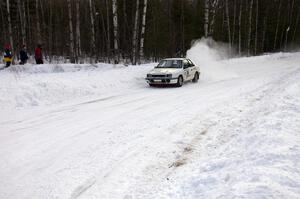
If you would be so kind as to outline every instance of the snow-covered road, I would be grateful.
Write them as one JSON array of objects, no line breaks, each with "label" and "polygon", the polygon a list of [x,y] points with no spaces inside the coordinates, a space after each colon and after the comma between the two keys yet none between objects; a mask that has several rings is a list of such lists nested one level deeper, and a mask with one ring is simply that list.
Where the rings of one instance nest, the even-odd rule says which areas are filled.
[{"label": "snow-covered road", "polygon": [[26,66],[0,72],[0,198],[11,199],[69,198],[134,199],[167,198],[171,199],[228,198],[300,198],[300,53],[284,54],[281,53],[257,57],[233,59],[225,61],[211,62],[211,67],[203,67],[201,80],[197,84],[189,83],[180,88],[167,87],[159,88],[149,88],[143,78],[153,64],[140,66],[120,67],[103,66],[98,68],[82,66]]}]

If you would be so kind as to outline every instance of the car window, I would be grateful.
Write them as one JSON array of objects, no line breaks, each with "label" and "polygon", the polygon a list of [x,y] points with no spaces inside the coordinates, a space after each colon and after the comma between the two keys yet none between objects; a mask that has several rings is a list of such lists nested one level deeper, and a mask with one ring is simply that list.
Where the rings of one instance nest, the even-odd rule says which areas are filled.
[{"label": "car window", "polygon": [[189,60],[183,60],[183,64],[184,68],[188,68],[190,65],[188,61]]},{"label": "car window", "polygon": [[180,60],[161,60],[157,66],[157,68],[181,68],[182,66],[182,61]]},{"label": "car window", "polygon": [[190,67],[191,67],[195,66],[193,62],[189,59],[188,60],[188,61],[190,65]]}]

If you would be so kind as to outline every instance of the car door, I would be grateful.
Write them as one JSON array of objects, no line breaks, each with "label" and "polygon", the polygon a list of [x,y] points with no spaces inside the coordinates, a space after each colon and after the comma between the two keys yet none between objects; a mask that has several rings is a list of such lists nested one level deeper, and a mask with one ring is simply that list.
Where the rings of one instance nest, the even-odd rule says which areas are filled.
[{"label": "car door", "polygon": [[188,59],[190,71],[189,70],[190,74],[190,79],[193,79],[195,75],[195,74],[197,71],[197,69],[194,63],[189,59]]},{"label": "car door", "polygon": [[190,79],[190,64],[187,59],[184,59],[183,62],[184,77],[185,82],[186,81]]}]

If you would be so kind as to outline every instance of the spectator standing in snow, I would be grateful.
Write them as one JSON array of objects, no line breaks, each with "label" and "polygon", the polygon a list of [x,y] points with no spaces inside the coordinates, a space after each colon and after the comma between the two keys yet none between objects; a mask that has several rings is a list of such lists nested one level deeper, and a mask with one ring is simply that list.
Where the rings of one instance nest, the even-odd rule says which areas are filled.
[{"label": "spectator standing in snow", "polygon": [[36,64],[43,64],[42,49],[40,43],[35,50],[35,56]]},{"label": "spectator standing in snow", "polygon": [[20,51],[20,63],[18,64],[23,65],[27,62],[28,58],[27,51],[26,52],[26,47],[27,46],[23,45],[21,50]]},{"label": "spectator standing in snow", "polygon": [[4,55],[4,62],[6,63],[6,67],[9,67],[11,65],[12,59],[13,55],[12,57],[11,47],[8,43],[6,46],[5,44]]}]

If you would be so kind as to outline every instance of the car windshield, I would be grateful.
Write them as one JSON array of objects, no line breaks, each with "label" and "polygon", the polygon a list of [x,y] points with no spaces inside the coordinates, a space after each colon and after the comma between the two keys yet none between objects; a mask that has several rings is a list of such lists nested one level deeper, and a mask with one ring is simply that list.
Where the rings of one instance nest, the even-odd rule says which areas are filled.
[{"label": "car windshield", "polygon": [[157,66],[157,68],[181,68],[182,66],[182,60],[161,60]]}]

